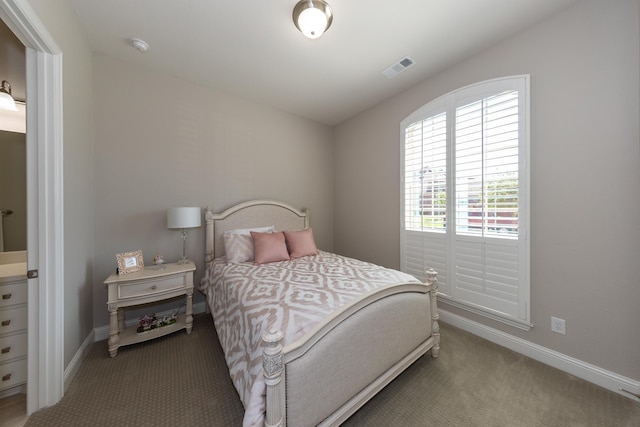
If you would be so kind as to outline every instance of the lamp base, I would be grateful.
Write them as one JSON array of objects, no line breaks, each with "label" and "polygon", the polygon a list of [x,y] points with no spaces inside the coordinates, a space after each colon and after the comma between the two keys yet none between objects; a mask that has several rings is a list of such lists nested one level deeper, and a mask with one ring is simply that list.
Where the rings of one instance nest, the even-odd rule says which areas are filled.
[{"label": "lamp base", "polygon": [[189,263],[190,261],[186,256],[186,230],[183,228],[181,233],[183,242],[182,249],[182,257],[178,262],[179,265],[181,265]]}]

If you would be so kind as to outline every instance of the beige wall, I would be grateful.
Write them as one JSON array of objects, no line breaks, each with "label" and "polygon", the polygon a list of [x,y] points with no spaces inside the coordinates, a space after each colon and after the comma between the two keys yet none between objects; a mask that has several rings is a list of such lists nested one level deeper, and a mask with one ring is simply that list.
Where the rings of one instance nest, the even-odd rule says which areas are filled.
[{"label": "beige wall", "polygon": [[25,63],[25,47],[4,22],[0,21],[0,82],[5,79],[11,84],[12,96],[16,99],[25,100],[25,82],[26,78]]},{"label": "beige wall", "polygon": [[[639,49],[638,4],[636,0],[593,1],[580,2],[571,8],[488,50],[467,60],[342,124],[336,129],[334,158],[335,180],[335,250],[340,253],[378,262],[390,267],[399,267],[399,180],[400,122],[412,112],[436,97],[467,84],[502,76],[527,73],[531,75],[531,305],[534,328],[526,332],[459,311],[454,312],[542,346],[634,379],[640,379],[640,342],[637,329],[640,324],[640,224],[640,139],[638,126],[639,104]],[[563,336],[550,332],[550,316],[566,319],[567,334]]]},{"label": "beige wall", "polygon": [[53,1],[47,0],[27,0],[62,51],[63,77],[63,160],[64,200],[64,363],[66,368],[93,329],[93,282],[92,271],[93,249],[93,153],[92,130],[92,54],[83,31],[72,8],[66,0]]},{"label": "beige wall", "polygon": [[[311,208],[311,221],[319,248],[333,250],[333,150],[331,129],[307,120],[174,78],[96,54],[94,59],[95,175],[95,214],[94,323],[95,327],[107,325],[106,290],[101,284],[116,267],[116,253],[142,249],[145,263],[151,263],[155,254],[161,253],[167,261],[178,260],[181,250],[180,232],[166,229],[166,208],[187,205],[209,207],[218,212],[239,202],[255,198],[271,198],[285,201],[297,207]],[[188,231],[187,254],[197,265],[196,283],[200,279],[204,262],[204,228]],[[195,301],[203,301],[198,294]]]}]

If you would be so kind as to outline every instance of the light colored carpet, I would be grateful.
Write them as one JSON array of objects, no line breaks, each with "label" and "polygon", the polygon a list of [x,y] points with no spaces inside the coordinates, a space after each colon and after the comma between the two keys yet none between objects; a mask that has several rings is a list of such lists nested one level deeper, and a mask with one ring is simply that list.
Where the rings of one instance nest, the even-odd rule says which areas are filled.
[{"label": "light colored carpet", "polygon": [[[442,324],[442,343],[440,357],[433,360],[429,354],[422,357],[347,421],[344,426],[598,426],[640,426],[640,403],[581,380],[481,339],[456,328]],[[109,358],[106,341],[94,343],[61,402],[53,407],[39,411],[30,417],[25,426],[69,427],[78,426],[240,426],[244,411],[228,374],[210,314],[196,315],[192,334],[188,335],[183,331],[146,343],[121,348],[116,358]]]}]

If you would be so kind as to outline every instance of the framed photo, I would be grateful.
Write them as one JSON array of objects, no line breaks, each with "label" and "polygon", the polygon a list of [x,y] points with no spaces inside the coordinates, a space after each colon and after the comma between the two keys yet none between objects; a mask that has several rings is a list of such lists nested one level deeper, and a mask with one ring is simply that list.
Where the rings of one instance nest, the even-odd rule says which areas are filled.
[{"label": "framed photo", "polygon": [[141,249],[136,251],[130,252],[117,254],[118,274],[126,274],[139,271],[144,268],[143,256]]}]

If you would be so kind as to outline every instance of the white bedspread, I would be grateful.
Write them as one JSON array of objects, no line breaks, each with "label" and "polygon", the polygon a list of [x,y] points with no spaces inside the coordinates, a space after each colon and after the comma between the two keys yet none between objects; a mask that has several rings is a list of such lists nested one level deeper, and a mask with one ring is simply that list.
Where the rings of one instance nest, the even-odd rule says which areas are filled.
[{"label": "white bedspread", "polygon": [[331,253],[320,251],[319,255],[300,258],[294,260],[258,265],[251,263],[232,264],[221,260],[214,260],[206,270],[199,287],[206,295],[230,373],[233,382],[245,407],[244,426],[263,426],[265,407],[265,388],[261,363],[263,334],[271,328],[284,331],[283,346],[292,343],[309,331],[329,313],[378,289],[405,283],[420,283],[414,277],[404,273]]}]

